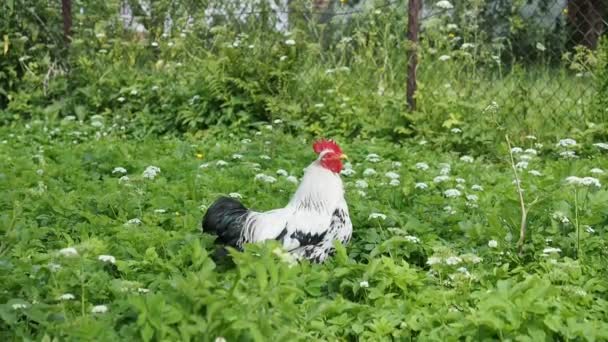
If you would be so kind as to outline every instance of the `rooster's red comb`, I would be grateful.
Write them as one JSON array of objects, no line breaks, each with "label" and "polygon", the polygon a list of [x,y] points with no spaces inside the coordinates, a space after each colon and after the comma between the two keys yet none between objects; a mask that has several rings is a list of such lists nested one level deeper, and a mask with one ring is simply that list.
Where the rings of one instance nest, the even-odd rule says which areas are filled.
[{"label": "rooster's red comb", "polygon": [[331,140],[322,139],[317,141],[313,144],[313,148],[314,152],[318,154],[325,150],[330,150],[337,154],[342,154],[342,151],[335,141]]}]

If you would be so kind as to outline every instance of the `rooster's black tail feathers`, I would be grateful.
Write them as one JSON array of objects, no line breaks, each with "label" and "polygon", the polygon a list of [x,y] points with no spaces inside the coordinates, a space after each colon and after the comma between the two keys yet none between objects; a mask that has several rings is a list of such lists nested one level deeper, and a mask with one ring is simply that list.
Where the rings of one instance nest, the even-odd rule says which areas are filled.
[{"label": "rooster's black tail feathers", "polygon": [[219,197],[208,209],[203,219],[202,225],[202,229],[205,233],[217,235],[217,242],[230,246],[236,247],[247,217],[248,209],[235,199],[227,197]]}]

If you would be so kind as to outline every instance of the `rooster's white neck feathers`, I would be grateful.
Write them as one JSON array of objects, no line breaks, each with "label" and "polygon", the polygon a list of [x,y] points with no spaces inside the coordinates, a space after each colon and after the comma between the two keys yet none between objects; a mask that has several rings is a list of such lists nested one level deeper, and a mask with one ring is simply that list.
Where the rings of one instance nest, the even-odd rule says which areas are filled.
[{"label": "rooster's white neck feathers", "polygon": [[307,167],[299,187],[298,188],[287,206],[295,209],[314,210],[330,214],[333,209],[339,201],[343,199],[344,193],[343,185],[339,175],[321,166],[320,160],[325,151],[320,154],[320,158]]}]

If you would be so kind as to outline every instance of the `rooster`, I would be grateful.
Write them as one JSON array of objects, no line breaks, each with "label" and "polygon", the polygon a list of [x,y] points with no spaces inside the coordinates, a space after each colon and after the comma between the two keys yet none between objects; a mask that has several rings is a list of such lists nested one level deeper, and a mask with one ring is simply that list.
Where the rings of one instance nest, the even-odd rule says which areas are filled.
[{"label": "rooster", "polygon": [[241,249],[245,243],[252,243],[268,240],[278,240],[286,250],[298,259],[305,258],[313,262],[321,263],[334,253],[333,241],[337,240],[346,245],[351,240],[352,227],[347,204],[344,197],[344,190],[340,175],[343,166],[341,161],[347,157],[333,140],[321,140],[313,143],[313,150],[319,157],[306,168],[301,183],[286,207],[265,212],[252,211],[235,199],[227,197],[220,197],[208,209],[203,219],[202,226],[203,232],[217,235],[217,243]]}]

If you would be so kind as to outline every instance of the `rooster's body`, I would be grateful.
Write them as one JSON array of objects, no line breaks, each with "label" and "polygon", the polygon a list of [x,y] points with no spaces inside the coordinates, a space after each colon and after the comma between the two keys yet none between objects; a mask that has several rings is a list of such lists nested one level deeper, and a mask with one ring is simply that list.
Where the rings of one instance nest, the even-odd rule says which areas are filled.
[{"label": "rooster's body", "polygon": [[314,144],[315,152],[319,153],[319,158],[307,168],[300,185],[286,207],[265,212],[256,212],[248,209],[235,199],[224,197],[219,199],[210,206],[203,220],[203,231],[218,236],[217,242],[241,249],[245,243],[252,243],[268,240],[276,240],[282,243],[284,248],[298,258],[305,258],[315,262],[322,262],[333,253],[335,240],[345,244],[349,242],[352,234],[352,225],[344,195],[344,191],[339,172],[342,166],[340,160],[343,156],[338,146],[332,142],[322,141]]}]

